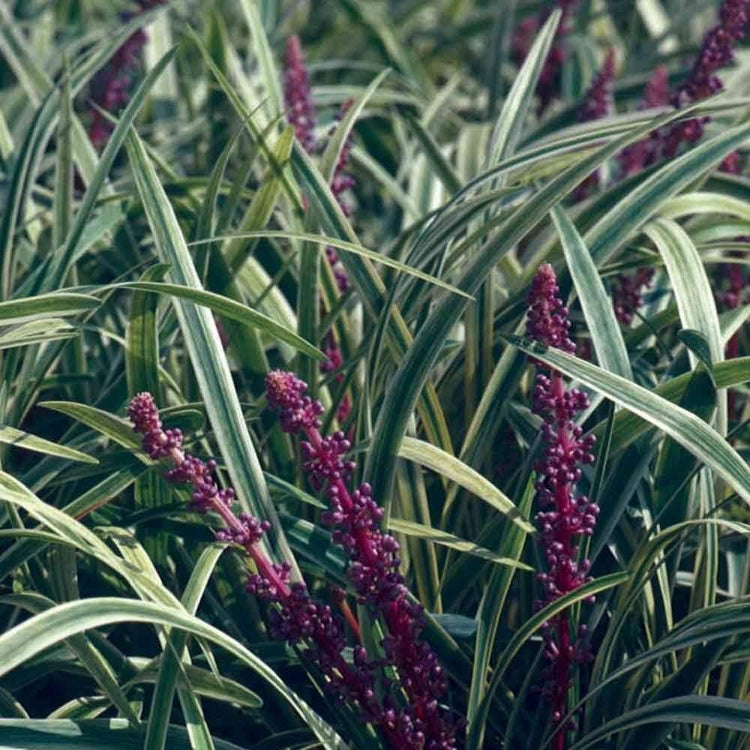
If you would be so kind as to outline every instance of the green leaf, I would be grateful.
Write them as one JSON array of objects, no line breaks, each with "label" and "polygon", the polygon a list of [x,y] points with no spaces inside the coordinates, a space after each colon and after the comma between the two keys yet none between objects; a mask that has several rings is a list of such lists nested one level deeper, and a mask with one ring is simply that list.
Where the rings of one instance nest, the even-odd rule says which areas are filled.
[{"label": "green leaf", "polygon": [[724,157],[743,143],[750,134],[750,123],[743,123],[720,134],[688,151],[683,155],[666,163],[651,176],[631,191],[599,220],[585,236],[592,257],[598,265],[614,256],[625,241],[659,210],[660,206],[690,184],[703,173],[718,164]]},{"label": "green leaf", "polygon": [[[652,426],[647,421],[634,412],[620,410],[615,417],[615,425],[612,437],[612,452],[619,452],[629,445]],[[741,357],[719,363],[713,369],[712,374],[717,388],[734,387],[750,381],[750,357]],[[668,401],[677,403],[682,399],[688,387],[692,375],[690,371],[659,385],[654,391],[655,394]],[[604,423],[600,423],[593,432],[599,436],[604,430]]]},{"label": "green leaf", "polygon": [[61,319],[55,318],[49,318],[41,320],[33,320],[13,328],[0,335],[0,349],[6,349],[68,339],[77,335],[78,329],[74,326]]},{"label": "green leaf", "polygon": [[558,8],[550,14],[541,30],[539,30],[506,98],[491,137],[487,163],[492,166],[514,153],[519,142],[528,117],[531,106],[534,100],[537,83],[547,60],[551,46],[555,38],[561,18],[561,12]]},{"label": "green leaf", "polygon": [[[174,695],[181,672],[188,664],[180,664],[190,635],[184,630],[174,630],[169,635],[166,647],[162,655],[154,692],[144,745],[144,750],[160,750],[166,746],[169,722]],[[195,615],[198,605],[218,561],[226,547],[222,545],[209,547],[203,551],[195,565],[181,600],[186,611],[191,615]],[[187,686],[196,687],[189,673],[184,673]]]},{"label": "green leaf", "polygon": [[329,139],[321,159],[320,170],[330,183],[334,176],[341,152],[358,118],[371,98],[391,71],[386,69],[378,74],[357,100],[353,102]]},{"label": "green leaf", "polygon": [[584,750],[600,743],[614,734],[638,726],[655,723],[685,723],[720,727],[743,733],[750,732],[750,704],[744,701],[711,696],[687,695],[657,702],[623,713],[590,733],[572,746],[570,750]]},{"label": "green leaf", "polygon": [[496,487],[491,482],[457,458],[426,442],[408,436],[403,439],[399,452],[399,457],[412,461],[430,469],[448,478],[479,498],[509,518],[527,533],[536,533],[533,525],[520,515],[514,504]]},{"label": "green leaf", "polygon": [[[478,623],[471,683],[467,711],[467,718],[470,735],[477,737],[477,745],[482,746],[484,738],[484,724],[475,727],[475,721],[487,689],[487,680],[492,655],[494,651],[497,632],[504,610],[504,605],[514,577],[514,570],[499,568],[493,571],[484,591],[477,614]],[[515,525],[507,528],[499,548],[515,559],[520,559],[527,539],[527,532]],[[535,496],[533,482],[529,481],[520,504],[520,511],[528,516]]]},{"label": "green leaf", "polygon": [[137,282],[125,282],[98,288],[97,291],[115,288],[127,288],[148,292],[168,295],[194,302],[230,319],[252,326],[291,346],[299,351],[320,361],[325,360],[325,355],[317,348],[280,323],[265,315],[252,309],[245,305],[230,298],[212,292],[183,285],[152,281],[139,281]]},{"label": "green leaf", "polygon": [[266,95],[269,99],[273,115],[284,111],[284,101],[279,83],[280,77],[276,67],[273,55],[260,14],[257,0],[240,0],[240,7],[244,15],[250,31],[251,44],[255,53],[255,57],[258,62]]},{"label": "green leaf", "polygon": [[[292,579],[299,579],[300,575],[286,541],[267,489],[258,458],[252,443],[214,320],[207,310],[187,301],[175,301],[175,308],[182,332],[215,435],[240,504],[246,511],[271,522],[272,528],[263,542],[271,545],[277,559],[289,561],[292,565]],[[171,264],[170,273],[178,285],[201,290],[201,285],[176,217],[162,186],[140,140],[135,132],[131,132],[127,142],[127,149],[136,184],[162,261]]]},{"label": "green leaf", "polygon": [[710,371],[713,366],[713,362],[710,345],[706,337],[699,331],[692,329],[683,329],[677,332],[677,336],[704,366]]},{"label": "green leaf", "polygon": [[600,592],[620,584],[628,579],[629,573],[613,573],[590,582],[566,594],[549,604],[529,618],[524,623],[515,633],[499,657],[494,667],[492,681],[478,710],[476,720],[467,740],[467,749],[480,750],[481,746],[480,740],[487,717],[492,698],[512,660],[524,644],[545,622],[574,604]]},{"label": "green leaf", "polygon": [[47,440],[9,426],[0,426],[0,443],[22,448],[64,459],[92,464],[99,464],[97,459],[79,451]]},{"label": "green leaf", "polygon": [[70,73],[67,56],[65,56],[64,63],[61,98],[61,105],[58,125],[57,146],[57,157],[55,171],[55,184],[53,238],[54,246],[59,246],[65,239],[68,233],[72,214],[73,194],[72,120],[73,115],[70,82]]},{"label": "green leaf", "polygon": [[[393,477],[393,463],[409,419],[420,394],[451,330],[463,313],[466,303],[443,295],[433,308],[401,363],[387,391],[379,412],[365,469],[365,476],[372,485],[375,497],[389,497]],[[501,258],[545,217],[549,210],[604,161],[632,142],[645,135],[649,128],[637,129],[599,149],[549,182],[520,207],[508,214],[504,212],[498,217],[484,223],[482,227],[468,236],[455,251],[457,255],[471,248],[497,227],[491,239],[470,255],[456,286],[469,294],[474,294]],[[669,120],[652,122],[652,128]]]},{"label": "green leaf", "polygon": [[425,281],[465,298],[471,299],[471,296],[454,286],[420,270],[395,260],[388,256],[363,247],[361,245],[331,237],[303,232],[292,232],[265,229],[249,232],[231,233],[196,242],[187,243],[191,246],[222,240],[241,238],[274,238],[295,240],[314,243],[321,248],[327,245],[374,261]]},{"label": "green leaf", "polygon": [[[134,450],[140,448],[140,441],[138,436],[133,430],[129,421],[92,406],[71,402],[48,401],[37,404],[41,407],[50,409],[67,415],[98,431],[126,448]],[[146,463],[154,463],[150,459],[146,459]],[[145,454],[141,454],[145,459]]]},{"label": "green leaf", "polygon": [[[646,226],[645,232],[657,247],[664,260],[675,296],[683,328],[696,330],[706,337],[709,344],[712,363],[718,363],[724,359],[724,350],[718,316],[710,282],[700,257],[688,235],[675,221],[664,219],[657,219]],[[726,395],[722,394],[719,399],[717,429],[719,433],[725,434],[727,429],[727,408]],[[690,357],[694,367],[697,362],[696,356],[691,352]]]},{"label": "green leaf", "polygon": [[87,189],[64,246],[52,256],[51,266],[41,279],[40,285],[45,291],[57,288],[64,279],[94,207],[100,191],[107,177],[117,155],[129,131],[149,92],[176,53],[176,49],[172,48],[151,70],[131,97],[103,151],[94,177]]},{"label": "green leaf", "polygon": [[111,597],[102,597],[66,603],[44,612],[5,632],[0,638],[0,675],[4,675],[48,648],[77,633],[123,622],[136,622],[156,624],[183,629],[194,636],[204,638],[222,647],[255,672],[279,693],[316,734],[326,748],[343,748],[335,734],[280,677],[246,647],[216,628],[187,613],[163,604]]},{"label": "green leaf", "polygon": [[[142,391],[149,391],[157,400],[160,394],[158,368],[158,339],[156,319],[157,300],[151,295],[144,293],[135,293],[133,297],[130,317],[126,334],[126,369],[129,393],[131,397]],[[157,265],[147,270],[142,277],[142,282],[159,281],[169,268],[165,265]],[[98,287],[96,291],[102,291],[102,287]]]},{"label": "green leaf", "polygon": [[667,434],[704,462],[729,483],[746,501],[750,503],[750,474],[746,464],[733,448],[713,429],[693,414],[661,397],[649,390],[558,350],[545,347],[535,342],[508,334],[505,338],[526,353],[539,359],[551,367],[579,381],[641,417]]},{"label": "green leaf", "polygon": [[567,265],[572,277],[591,337],[598,360],[603,368],[628,380],[632,380],[632,371],[621,329],[615,316],[612,301],[606,290],[584,241],[575,226],[560,206],[556,206],[550,211],[560,238]]},{"label": "green leaf", "polygon": [[[134,750],[142,741],[142,731],[129,726],[125,719],[70,720],[66,719],[14,719],[2,718],[0,722],[0,733],[4,743],[3,748],[9,750],[39,750],[45,748],[64,750]],[[170,750],[195,750],[184,727],[169,725],[168,739]],[[243,750],[238,745],[222,740],[215,740],[215,750]]]},{"label": "green leaf", "polygon": [[390,530],[409,536],[413,536],[446,546],[456,550],[478,556],[495,563],[519,569],[531,571],[531,567],[517,560],[500,555],[478,545],[444,531],[426,526],[415,522],[391,517],[388,521],[388,526]]},{"label": "green leaf", "polygon": [[[131,398],[141,392],[146,391],[152,394],[158,403],[161,399],[161,391],[159,383],[159,366],[157,312],[158,298],[145,292],[136,292],[133,296],[131,313],[126,332],[126,378],[128,386],[128,394]],[[135,488],[135,508],[139,510],[166,505],[169,501],[169,494],[163,478],[154,472],[149,472],[137,480]],[[166,535],[156,530],[138,528],[139,538],[157,565],[164,565],[166,561],[168,540]],[[140,278],[145,282],[162,280],[169,266],[159,264],[148,269]]]}]

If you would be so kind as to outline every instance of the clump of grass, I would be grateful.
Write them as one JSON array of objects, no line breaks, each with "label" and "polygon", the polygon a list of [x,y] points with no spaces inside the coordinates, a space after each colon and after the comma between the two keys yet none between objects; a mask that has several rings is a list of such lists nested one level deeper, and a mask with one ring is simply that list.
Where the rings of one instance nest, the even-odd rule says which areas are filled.
[{"label": "clump of grass", "polygon": [[747,1],[735,0],[690,6],[669,2],[438,3],[144,2],[115,5],[58,1],[0,5],[0,248],[0,500],[0,738],[12,747],[44,747],[245,748],[695,748],[742,750],[750,724],[747,640],[750,621],[748,347],[746,48]]}]

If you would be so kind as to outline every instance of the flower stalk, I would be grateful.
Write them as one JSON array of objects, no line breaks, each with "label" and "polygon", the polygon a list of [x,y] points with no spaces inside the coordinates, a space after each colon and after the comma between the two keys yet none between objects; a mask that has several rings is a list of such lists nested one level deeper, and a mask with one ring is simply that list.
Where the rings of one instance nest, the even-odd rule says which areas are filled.
[{"label": "flower stalk", "polygon": [[[313,154],[320,146],[315,137],[316,112],[310,84],[310,78],[299,38],[295,35],[287,39],[285,56],[284,91],[288,122],[294,126],[296,137],[307,153]],[[355,186],[355,180],[346,172],[352,148],[351,138],[347,138],[341,149],[331,180],[331,191],[346,217],[351,215],[351,208],[344,198],[344,194]],[[321,370],[326,373],[337,370],[343,365],[343,358],[334,334],[331,329],[326,335],[326,359],[321,366]],[[339,294],[345,293],[350,285],[349,278],[334,247],[327,246],[325,250],[328,262],[333,272]],[[344,394],[338,406],[336,414],[338,423],[343,423],[350,413],[351,405],[348,395]],[[353,100],[346,100],[336,114],[336,122],[329,131],[327,138],[331,137],[351,106]],[[335,380],[340,384],[344,379],[344,373],[337,373]],[[321,314],[325,314],[325,307],[321,301]]]},{"label": "flower stalk", "polygon": [[[580,539],[592,535],[600,509],[585,496],[576,496],[576,484],[582,475],[581,466],[593,463],[594,436],[582,436],[582,428],[574,423],[575,416],[589,406],[587,395],[578,389],[566,389],[563,375],[534,359],[537,369],[532,408],[544,421],[542,429],[544,452],[536,466],[537,480],[535,485],[538,510],[535,519],[540,532],[542,551],[547,566],[545,571],[537,574],[545,595],[537,604],[538,609],[592,580],[589,575],[590,561],[581,557]],[[568,712],[568,696],[574,664],[587,662],[593,657],[585,641],[586,627],[582,625],[573,637],[569,613],[565,610],[544,624],[546,670],[543,695],[550,705],[550,718],[556,729],[553,740],[555,750],[564,749],[566,731],[575,727],[573,722],[557,727]],[[529,337],[546,345],[573,354],[576,348],[569,335],[570,323],[567,310],[558,295],[557,281],[552,266],[545,264],[539,268],[530,290],[527,332]]]},{"label": "flower stalk", "polygon": [[[584,97],[578,112],[578,122],[587,122],[597,120],[610,115],[614,109],[613,87],[615,72],[615,60],[614,49],[609,49],[601,68],[594,78]],[[584,180],[574,191],[574,200],[578,201],[587,198],[600,184],[600,172],[598,168]]]},{"label": "flower stalk", "polygon": [[[437,701],[447,687],[439,664],[430,647],[416,640],[421,626],[419,605],[412,604],[398,571],[398,543],[375,528],[383,514],[371,498],[369,486],[364,484],[350,494],[343,479],[351,474],[354,464],[341,458],[350,446],[341,433],[325,439],[318,432],[321,404],[301,395],[306,385],[289,373],[270,373],[268,377],[269,400],[281,410],[282,427],[288,432],[306,431],[305,467],[317,487],[327,483],[332,505],[326,520],[336,527],[334,538],[352,558],[349,574],[361,599],[385,615],[390,634],[383,642],[387,663],[398,669],[398,686],[385,674],[380,675],[385,697],[377,696],[376,673],[382,662],[373,660],[359,643],[353,647],[353,664],[344,659],[346,640],[342,619],[328,606],[312,599],[304,583],[290,583],[290,562],[274,563],[267,555],[261,542],[271,523],[233,510],[236,495],[231,488],[220,488],[215,478],[216,462],[204,461],[184,451],[181,430],[163,428],[152,394],[140,393],[129,402],[128,413],[135,431],[142,435],[143,450],[154,460],[167,460],[171,465],[165,476],[170,483],[190,485],[192,492],[189,508],[199,514],[215,513],[223,523],[215,538],[241,548],[254,565],[245,590],[270,604],[269,624],[272,637],[303,648],[302,654],[322,673],[326,689],[380,729],[392,748],[412,747],[421,750],[449,750],[455,747],[453,731]],[[347,606],[341,609],[351,621],[358,641],[358,626]],[[407,706],[398,705],[399,688],[407,696]]]},{"label": "flower stalk", "polygon": [[266,390],[269,404],[278,411],[283,431],[305,437],[301,444],[304,471],[314,489],[324,491],[331,507],[322,515],[322,522],[333,528],[332,539],[344,549],[350,561],[348,576],[357,594],[359,603],[368,607],[373,614],[381,616],[388,631],[381,644],[388,663],[395,667],[399,686],[407,697],[406,715],[411,723],[410,747],[446,750],[455,747],[455,729],[448,714],[439,704],[447,689],[447,682],[436,655],[427,644],[418,640],[424,624],[421,605],[413,602],[399,570],[399,542],[379,529],[384,514],[373,498],[370,484],[363,483],[351,492],[348,485],[356,465],[346,457],[352,445],[341,431],[325,437],[319,431],[323,406],[304,394],[308,385],[290,372],[272,371],[266,376]]},{"label": "flower stalk", "polygon": [[[88,133],[93,146],[98,150],[103,149],[106,144],[113,129],[113,125],[103,112],[114,113],[128,102],[133,79],[133,73],[147,40],[147,33],[142,29],[138,29],[125,40],[105,66],[95,76],[90,85],[90,98],[94,105],[91,109]],[[161,4],[166,0],[136,0],[142,12]],[[121,13],[122,21],[128,21],[133,14]]]}]

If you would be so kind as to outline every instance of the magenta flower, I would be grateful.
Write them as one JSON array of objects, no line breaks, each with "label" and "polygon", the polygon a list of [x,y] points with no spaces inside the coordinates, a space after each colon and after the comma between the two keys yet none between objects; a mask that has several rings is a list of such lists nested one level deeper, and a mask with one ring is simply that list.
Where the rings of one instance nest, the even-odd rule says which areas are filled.
[{"label": "magenta flower", "polygon": [[733,151],[725,157],[719,168],[723,173],[738,175],[742,174],[742,159],[738,151]]},{"label": "magenta flower", "polygon": [[615,70],[615,61],[614,50],[610,49],[607,53],[601,68],[593,80],[578,111],[578,122],[587,122],[603,118],[612,113],[614,107],[613,92],[613,86]]},{"label": "magenta flower", "polygon": [[[206,462],[185,452],[182,446],[183,437],[178,429],[163,429],[153,397],[148,393],[141,393],[131,400],[128,411],[134,430],[142,435],[143,450],[154,460],[167,459],[173,467],[164,474],[171,483],[191,485],[193,491],[190,508],[198,513],[217,513],[224,525],[216,533],[217,540],[241,546],[257,570],[249,576],[246,587],[248,592],[271,605],[269,613],[270,632],[274,638],[302,647],[303,656],[315,665],[324,678],[324,686],[335,698],[348,702],[363,719],[378,726],[392,748],[425,748],[420,728],[408,710],[399,709],[376,696],[376,664],[361,645],[354,645],[352,664],[343,657],[346,644],[343,623],[330,607],[311,598],[304,583],[289,581],[291,566],[288,562],[274,563],[269,560],[260,543],[271,524],[244,513],[235,514],[233,510],[235,495],[231,488],[220,489],[214,477],[216,465],[213,461]],[[290,380],[286,383],[271,380],[270,395],[287,411],[285,423],[289,428],[296,424],[314,425],[316,408],[309,410],[310,400],[301,396],[300,381]],[[393,692],[390,680],[382,675],[382,684]]]},{"label": "magenta flower", "polygon": [[399,685],[409,701],[404,711],[410,722],[410,741],[403,747],[447,750],[456,746],[455,729],[447,712],[439,704],[447,689],[447,683],[436,655],[428,645],[418,640],[423,624],[421,606],[412,602],[399,568],[399,543],[380,529],[384,513],[372,497],[370,484],[363,484],[353,491],[347,487],[356,464],[345,457],[352,445],[341,431],[324,438],[319,431],[319,421],[314,415],[322,411],[322,406],[311,409],[311,401],[305,394],[306,384],[290,372],[272,371],[265,377],[269,404],[279,412],[282,429],[288,432],[303,434],[307,439],[301,443],[304,470],[316,490],[324,489],[330,506],[321,519],[333,529],[333,541],[343,547],[350,561],[348,575],[360,602],[382,617],[388,632],[381,643],[388,662],[395,667]]},{"label": "magenta flower", "polygon": [[[723,86],[721,79],[716,74],[718,70],[731,64],[734,60],[734,45],[743,38],[748,19],[748,0],[724,0],[719,12],[720,22],[705,35],[700,52],[694,63],[688,78],[672,96],[672,104],[678,108],[700,101],[722,90]],[[709,118],[695,118],[690,120],[673,124],[665,133],[659,135],[662,146],[662,156],[667,159],[674,156],[683,142],[692,143],[702,138],[705,124]]]},{"label": "magenta flower", "polygon": [[632,275],[620,274],[612,286],[612,295],[615,314],[618,320],[625,326],[630,325],[637,310],[643,305],[643,294],[645,290],[651,287],[655,271],[650,267],[641,267]]},{"label": "magenta flower", "polygon": [[[143,48],[147,40],[147,35],[143,29],[139,29],[129,36],[108,62],[94,77],[90,85],[89,99],[97,106],[91,108],[88,132],[90,140],[97,150],[103,149],[113,129],[113,125],[100,110],[115,113],[128,102],[133,79],[133,73],[139,62]],[[160,4],[166,0],[136,0],[143,12]],[[122,21],[131,19],[131,14],[121,14]]]},{"label": "magenta flower", "polygon": [[[536,603],[539,608],[591,581],[589,560],[580,560],[580,537],[592,535],[600,508],[585,497],[575,495],[576,484],[581,476],[581,466],[593,463],[594,436],[583,436],[581,427],[574,424],[575,416],[589,406],[586,394],[576,389],[567,390],[562,374],[535,360],[537,371],[532,410],[543,418],[542,436],[545,446],[543,456],[537,464],[536,498],[539,509],[535,519],[540,532],[543,555],[548,568],[537,576],[544,590],[544,599]],[[579,629],[577,638],[572,634],[568,612],[564,611],[546,623],[544,628],[546,668],[543,695],[550,705],[552,723],[558,724],[567,713],[572,668],[575,663],[589,661],[591,654],[584,641],[585,627]],[[539,268],[530,290],[527,335],[534,340],[569,353],[575,353],[575,345],[569,336],[570,323],[567,310],[558,295],[557,281],[552,266],[545,264]],[[563,750],[566,726],[559,726],[552,743],[556,750]]]},{"label": "magenta flower", "polygon": [[[309,73],[307,69],[299,38],[295,35],[287,39],[285,56],[284,91],[289,123],[294,126],[297,138],[308,153],[312,153],[318,147],[314,134],[316,114],[310,86]],[[344,194],[356,185],[354,179],[346,173],[352,147],[351,138],[347,138],[342,148],[337,161],[331,183],[331,191],[347,217],[351,214],[351,209],[344,199]],[[334,247],[328,246],[326,250],[326,257],[332,269],[339,292],[343,294],[349,287],[349,278]],[[326,337],[328,360],[320,368],[325,372],[342,367],[342,358],[333,333],[329,332]],[[350,410],[349,397],[345,394],[338,407],[337,419],[341,424],[347,417]],[[346,100],[336,115],[336,124],[341,121],[352,104],[352,100]],[[335,123],[328,133],[328,139],[332,136],[337,126]],[[322,315],[326,309],[321,305]]]},{"label": "magenta flower", "polygon": [[[622,176],[626,177],[638,173],[647,165],[655,160],[659,142],[650,135],[623,150],[619,155],[619,159]],[[668,73],[665,66],[657,66],[645,87],[642,101],[638,109],[645,110],[668,105],[669,103]]]},{"label": "magenta flower", "polygon": [[[563,12],[551,47],[539,78],[536,91],[540,101],[539,106],[539,115],[543,114],[552,101],[560,95],[562,66],[565,59],[564,40],[569,31],[568,23],[577,0],[557,0],[556,6]],[[512,41],[511,51],[513,58],[519,65],[523,63],[531,47],[537,33],[552,12],[549,7],[536,17],[531,17],[523,20],[516,29]]]},{"label": "magenta flower", "polygon": [[[585,95],[582,103],[578,111],[578,118],[579,122],[593,121],[605,117],[613,112],[614,108],[613,88],[615,69],[615,63],[614,50],[610,49],[607,54],[601,68],[593,80]],[[599,170],[596,170],[579,185],[574,192],[574,200],[581,200],[587,197],[599,185],[600,177]]]},{"label": "magenta flower", "polygon": [[307,152],[311,153],[315,150],[316,144],[314,132],[316,117],[315,108],[311,93],[309,76],[299,38],[295,34],[287,39],[285,55],[284,88],[284,95],[287,108],[287,119],[294,128],[297,139]]}]

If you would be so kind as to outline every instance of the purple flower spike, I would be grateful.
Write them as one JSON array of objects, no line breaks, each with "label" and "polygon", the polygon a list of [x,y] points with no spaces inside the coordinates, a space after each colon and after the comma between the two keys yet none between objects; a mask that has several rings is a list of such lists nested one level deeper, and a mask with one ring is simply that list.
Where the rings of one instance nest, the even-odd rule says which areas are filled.
[{"label": "purple flower spike", "polygon": [[[584,496],[575,496],[576,485],[582,474],[581,467],[594,461],[592,451],[595,440],[593,436],[583,436],[582,428],[574,423],[575,416],[589,406],[587,395],[576,389],[567,390],[562,374],[536,362],[538,369],[533,396],[532,410],[544,419],[542,430],[545,451],[536,466],[537,480],[535,485],[538,510],[535,520],[539,529],[546,570],[537,575],[545,596],[536,605],[541,608],[593,579],[589,576],[590,562],[580,558],[580,538],[592,535],[599,512],[599,507]],[[545,682],[543,693],[551,708],[551,720],[556,726],[568,712],[568,696],[573,666],[593,658],[579,631],[578,640],[572,634],[568,611],[563,611],[547,622],[544,629],[545,653],[548,665],[544,672]],[[542,265],[534,279],[529,297],[527,332],[530,337],[544,344],[572,353],[576,348],[568,335],[569,323],[566,309],[558,295],[556,278],[552,266]],[[553,741],[555,750],[564,748],[566,726],[557,726]]]},{"label": "purple flower spike", "polygon": [[[340,700],[347,701],[358,715],[379,727],[392,748],[426,748],[422,728],[423,722],[408,710],[396,710],[390,704],[390,697],[381,701],[375,690],[376,664],[361,645],[354,646],[354,665],[350,664],[343,656],[347,644],[342,621],[328,606],[312,599],[303,583],[290,583],[291,564],[287,561],[271,563],[259,543],[272,525],[245,513],[235,515],[232,509],[235,495],[231,488],[220,489],[214,478],[216,462],[204,461],[181,450],[181,434],[175,443],[176,430],[163,430],[153,396],[142,392],[130,401],[128,412],[135,431],[143,435],[143,446],[152,458],[167,458],[172,466],[165,476],[170,482],[192,485],[193,493],[190,508],[202,513],[214,512],[225,524],[216,533],[216,539],[242,547],[257,571],[249,575],[246,587],[248,592],[270,604],[269,621],[271,636],[301,648],[302,655],[314,664],[324,679],[324,687]],[[269,373],[269,398],[278,408],[295,410],[307,385],[288,373]],[[384,674],[381,683],[389,697],[396,692],[390,679]],[[334,436],[337,447],[331,449],[333,455],[345,447],[338,436]],[[449,744],[428,747],[454,747]],[[430,663],[425,654],[423,664]]]},{"label": "purple flower spike", "polygon": [[[613,87],[615,71],[615,61],[614,50],[610,49],[607,54],[600,70],[593,80],[578,111],[578,121],[585,122],[601,119],[612,113],[614,109]],[[575,190],[573,196],[574,200],[584,200],[600,183],[600,173],[597,169],[583,181]]]},{"label": "purple flower spike", "polygon": [[[658,143],[652,136],[648,136],[623,150],[619,155],[621,174],[625,177],[636,174],[655,160]],[[643,100],[638,108],[644,110],[669,105],[668,74],[666,66],[660,66],[655,69],[644,90]]]},{"label": "purple flower spike", "polygon": [[528,331],[529,337],[546,345],[570,353],[575,353],[575,345],[569,336],[570,323],[567,309],[558,295],[559,289],[555,273],[551,265],[545,263],[539,269],[533,280],[529,296]]},{"label": "purple flower spike", "polygon": [[295,35],[287,39],[285,52],[284,91],[285,102],[288,110],[287,117],[290,124],[294,127],[296,136],[303,148],[309,153],[313,152],[316,145],[314,133],[316,115],[311,93],[309,76],[299,38]]},{"label": "purple flower spike", "polygon": [[593,80],[578,111],[578,122],[585,122],[600,119],[611,113],[614,105],[613,96],[613,86],[615,70],[615,59],[614,50],[610,49],[607,54],[601,68]]},{"label": "purple flower spike", "polygon": [[643,97],[643,103],[640,109],[648,109],[665,106],[669,103],[669,87],[668,72],[666,66],[660,65],[655,69],[645,87]]},{"label": "purple flower spike", "polygon": [[277,370],[268,372],[265,380],[268,399],[270,405],[280,411],[281,425],[283,431],[295,434],[307,429],[320,427],[319,417],[324,410],[320,403],[302,395],[307,390],[307,385],[291,373]]},{"label": "purple flower spike", "polygon": [[[704,38],[701,49],[695,61],[688,78],[672,96],[672,104],[677,108],[681,108],[704,99],[722,90],[724,85],[716,73],[720,69],[729,65],[734,61],[734,45],[743,38],[748,20],[748,0],[724,0],[719,13],[719,24],[710,30]],[[700,139],[704,131],[704,126],[709,118],[695,118],[687,121],[676,123],[665,133],[658,136],[662,144],[662,157],[669,158],[674,156],[683,142],[692,143]]]},{"label": "purple flower spike", "polygon": [[[90,140],[96,149],[101,150],[106,144],[113,129],[113,125],[97,108],[113,113],[126,104],[129,98],[133,78],[132,74],[137,65],[148,37],[142,29],[138,29],[125,40],[109,61],[95,76],[90,85],[90,98],[96,106],[92,109],[88,131]],[[145,11],[162,4],[166,0],[136,0],[141,10]],[[121,14],[122,21],[130,20],[131,14]]]},{"label": "purple flower spike", "polygon": [[[302,426],[306,439],[302,442],[303,468],[315,490],[325,489],[330,508],[322,516],[323,523],[332,527],[332,540],[344,549],[350,561],[348,575],[360,602],[382,617],[387,629],[382,645],[389,664],[395,667],[399,686],[408,699],[408,706],[400,715],[393,709],[386,710],[384,722],[406,742],[393,747],[450,750],[456,747],[456,728],[447,712],[439,706],[439,701],[447,690],[447,683],[437,657],[430,647],[418,639],[424,625],[421,607],[411,601],[404,579],[400,573],[399,545],[395,538],[382,532],[383,510],[373,498],[370,485],[363,484],[351,492],[347,485],[356,465],[345,457],[352,446],[342,431],[323,438],[316,423]],[[288,423],[306,386],[291,373],[271,372],[267,377],[268,401],[279,411],[282,424]],[[304,408],[312,408],[319,414],[323,407],[315,402],[320,410],[307,403]]]},{"label": "purple flower spike", "polygon": [[643,304],[643,292],[651,286],[655,272],[653,268],[645,267],[639,269],[632,275],[621,274],[616,280],[612,287],[612,297],[616,317],[623,325],[628,326],[632,321],[636,312]]},{"label": "purple flower spike", "polygon": [[[578,0],[557,0],[556,5],[562,12],[562,16],[553,43],[538,80],[536,92],[540,99],[539,108],[539,115],[543,114],[552,101],[560,95],[561,77],[562,68],[565,58],[564,40],[569,31],[569,21]],[[514,59],[518,64],[523,63],[531,47],[537,33],[552,12],[549,7],[536,17],[531,17],[523,20],[517,27],[513,38],[511,51]]]}]

